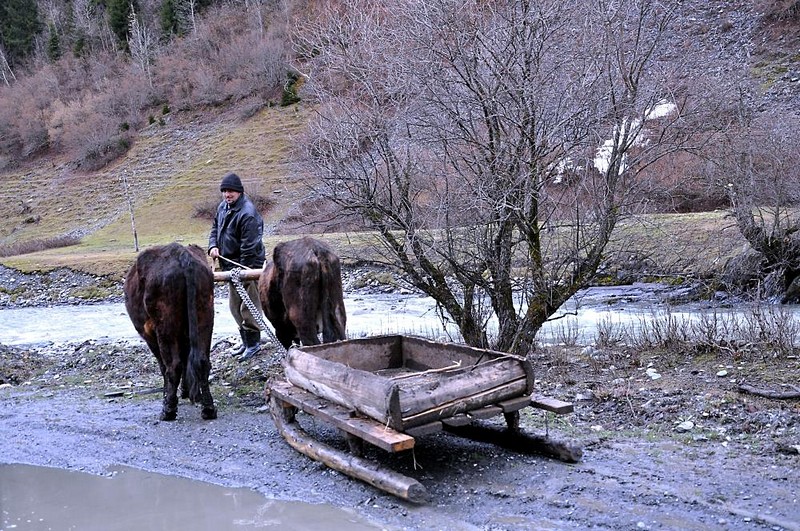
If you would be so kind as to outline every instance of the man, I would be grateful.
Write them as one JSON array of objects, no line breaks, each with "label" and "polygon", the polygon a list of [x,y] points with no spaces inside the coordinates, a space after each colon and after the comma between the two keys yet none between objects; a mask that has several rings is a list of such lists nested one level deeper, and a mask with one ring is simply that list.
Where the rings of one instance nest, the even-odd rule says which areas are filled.
[{"label": "man", "polygon": [[[265,249],[262,241],[263,231],[263,220],[253,203],[245,194],[241,179],[234,173],[229,173],[223,177],[220,186],[223,200],[219,204],[209,236],[208,254],[214,259],[218,259],[222,270],[227,271],[239,267],[262,270],[265,258]],[[229,308],[238,326],[242,340],[242,346],[233,353],[241,361],[251,358],[260,351],[260,326],[233,285],[229,285]],[[250,299],[259,311],[261,307],[258,291],[257,281],[242,281]]]}]

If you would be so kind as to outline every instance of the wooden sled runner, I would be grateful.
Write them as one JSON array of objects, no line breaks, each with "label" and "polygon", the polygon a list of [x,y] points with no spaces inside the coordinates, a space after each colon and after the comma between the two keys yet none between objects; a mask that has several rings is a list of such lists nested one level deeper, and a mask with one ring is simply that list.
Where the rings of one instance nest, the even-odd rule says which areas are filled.
[{"label": "wooden sled runner", "polygon": [[[523,432],[519,425],[519,411],[526,407],[534,407],[562,414],[572,412],[572,404],[534,395],[533,368],[525,358],[499,352],[397,335],[391,335],[290,349],[284,363],[286,380],[273,383],[267,388],[272,416],[283,437],[296,450],[341,472],[401,498],[418,503],[426,501],[428,492],[417,480],[383,468],[361,457],[364,441],[393,454],[414,448],[417,437],[441,431],[496,444],[516,451],[540,453],[569,462],[577,462],[583,453],[580,448]],[[342,452],[314,440],[299,425],[295,415],[298,409],[343,431],[350,447],[350,453]],[[503,414],[507,425],[504,430],[476,425],[475,421],[489,418]]]}]

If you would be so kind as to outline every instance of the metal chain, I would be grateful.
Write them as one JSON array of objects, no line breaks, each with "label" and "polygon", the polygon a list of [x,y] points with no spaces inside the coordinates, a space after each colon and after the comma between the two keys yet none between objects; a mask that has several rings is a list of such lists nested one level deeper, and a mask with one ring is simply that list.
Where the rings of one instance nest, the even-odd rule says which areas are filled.
[{"label": "metal chain", "polygon": [[266,334],[278,347],[283,355],[288,351],[277,338],[263,317],[261,311],[250,298],[240,278],[241,269],[235,267],[231,272],[231,280],[237,292],[260,327]]}]

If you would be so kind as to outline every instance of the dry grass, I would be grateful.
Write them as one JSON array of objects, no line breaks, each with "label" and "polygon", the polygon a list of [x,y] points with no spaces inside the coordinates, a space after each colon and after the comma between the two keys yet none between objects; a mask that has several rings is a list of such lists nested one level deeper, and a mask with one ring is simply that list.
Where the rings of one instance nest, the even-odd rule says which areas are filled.
[{"label": "dry grass", "polygon": [[230,115],[217,116],[206,122],[172,122],[165,126],[153,125],[125,158],[98,172],[82,173],[65,163],[17,169],[0,173],[0,215],[5,221],[0,226],[0,249],[14,249],[31,242],[80,237],[79,245],[4,258],[3,264],[25,270],[45,270],[65,265],[90,272],[114,273],[123,271],[134,255],[134,239],[123,178],[127,180],[133,203],[139,248],[176,241],[206,245],[210,221],[194,215],[197,209],[219,199],[218,182],[225,173],[235,170],[241,177],[247,190],[260,197],[267,208],[265,222],[269,228],[278,223],[304,192],[289,163],[291,149],[297,144],[309,110],[300,106],[264,109],[244,122]]}]

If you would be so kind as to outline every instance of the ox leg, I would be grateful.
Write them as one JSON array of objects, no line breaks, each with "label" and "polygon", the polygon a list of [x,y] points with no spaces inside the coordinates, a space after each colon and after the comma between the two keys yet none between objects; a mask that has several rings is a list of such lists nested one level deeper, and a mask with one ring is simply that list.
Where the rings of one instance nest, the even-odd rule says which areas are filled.
[{"label": "ox leg", "polygon": [[[210,389],[209,379],[211,367],[210,358],[210,354],[204,354],[203,357],[206,361],[205,368],[200,371],[199,378],[200,397],[199,401],[201,405],[201,417],[205,420],[217,419],[217,410]],[[211,329],[209,328],[206,335],[199,339],[197,347],[200,352],[205,353],[210,353],[211,335]],[[191,364],[191,360],[187,363],[187,367]]]},{"label": "ox leg", "polygon": [[178,398],[178,391],[183,369],[179,364],[172,363],[167,365],[164,375],[164,386],[163,405],[162,409],[161,420],[168,421],[175,420],[177,416]]},{"label": "ox leg", "polygon": [[217,409],[215,405],[211,394],[209,385],[205,382],[201,387],[201,402],[202,408],[201,417],[205,420],[212,420],[217,418]]},{"label": "ox leg", "polygon": [[275,330],[278,341],[282,344],[284,348],[289,349],[293,343],[296,336],[296,332],[293,326],[289,325],[286,327],[276,327]]},{"label": "ox leg", "polygon": [[167,373],[164,378],[164,388],[162,412],[160,418],[164,421],[171,421],[176,419],[177,415],[178,398],[177,395],[177,383]]},{"label": "ox leg", "polygon": [[181,395],[180,395],[182,399],[189,399],[189,390],[187,386],[187,379],[185,374],[188,369],[188,363],[185,363],[184,373],[181,379],[180,387]]},{"label": "ox leg", "polygon": [[298,334],[301,344],[306,346],[320,344],[318,332],[316,326],[316,321],[312,321],[308,322],[303,322],[298,328]]}]

